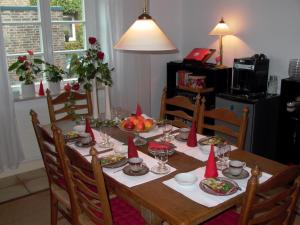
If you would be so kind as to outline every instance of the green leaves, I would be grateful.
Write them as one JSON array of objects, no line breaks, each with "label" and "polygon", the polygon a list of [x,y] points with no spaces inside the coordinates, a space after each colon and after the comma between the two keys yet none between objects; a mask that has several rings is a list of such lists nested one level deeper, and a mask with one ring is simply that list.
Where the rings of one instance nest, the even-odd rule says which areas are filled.
[{"label": "green leaves", "polygon": [[9,66],[8,71],[12,71],[16,69],[21,63],[18,61],[16,61],[16,62]]}]

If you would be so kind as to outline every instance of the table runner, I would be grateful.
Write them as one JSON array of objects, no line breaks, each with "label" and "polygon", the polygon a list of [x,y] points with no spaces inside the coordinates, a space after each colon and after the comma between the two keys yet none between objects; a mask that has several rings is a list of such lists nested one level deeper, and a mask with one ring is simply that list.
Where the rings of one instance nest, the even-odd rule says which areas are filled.
[{"label": "table runner", "polygon": [[[196,202],[207,207],[213,207],[222,203],[244,192],[245,192],[248,180],[250,178],[251,174],[251,168],[247,167],[245,169],[249,172],[250,176],[246,179],[237,180],[233,180],[240,186],[241,190],[239,190],[234,194],[226,196],[217,196],[209,194],[201,190],[199,186],[200,181],[204,179],[205,167],[201,167],[197,169],[189,172],[195,174],[198,178],[196,184],[189,186],[184,186],[180,185],[176,182],[174,178],[168,180],[163,182],[165,185],[178,192],[195,202]],[[272,175],[268,174],[269,173],[262,172],[262,175],[259,179],[259,183],[262,183],[269,179]],[[223,173],[219,171],[219,177],[224,177]]]}]

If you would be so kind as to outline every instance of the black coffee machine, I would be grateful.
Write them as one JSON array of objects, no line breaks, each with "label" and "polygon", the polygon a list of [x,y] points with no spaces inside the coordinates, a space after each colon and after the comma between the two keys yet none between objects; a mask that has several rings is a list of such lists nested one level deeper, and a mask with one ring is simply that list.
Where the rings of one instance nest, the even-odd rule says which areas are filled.
[{"label": "black coffee machine", "polygon": [[241,58],[234,59],[233,72],[233,80],[232,85],[231,94],[245,96],[250,98],[253,97],[258,97],[266,94],[267,90],[268,75],[269,63],[269,59],[263,54],[256,54],[251,57]]}]

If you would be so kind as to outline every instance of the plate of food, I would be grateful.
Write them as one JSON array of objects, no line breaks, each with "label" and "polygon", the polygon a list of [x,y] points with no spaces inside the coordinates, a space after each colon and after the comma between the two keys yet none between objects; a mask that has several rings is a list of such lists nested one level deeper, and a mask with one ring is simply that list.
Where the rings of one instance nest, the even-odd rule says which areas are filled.
[{"label": "plate of food", "polygon": [[[198,143],[200,150],[202,150],[204,153],[209,154],[211,147],[211,145],[217,146],[223,144],[225,141],[225,139],[221,137],[216,136],[213,136],[209,137],[203,138],[198,141]],[[214,149],[216,152],[217,148],[217,147],[215,147]]]},{"label": "plate of food", "polygon": [[156,125],[154,120],[150,118],[146,118],[142,116],[130,116],[121,121],[120,122],[118,126],[121,130],[131,132],[137,132],[141,133],[143,132],[147,132],[153,129]]},{"label": "plate of food", "polygon": [[74,131],[71,131],[67,132],[64,136],[65,141],[67,142],[76,141],[80,138],[79,133],[80,132]]},{"label": "plate of food", "polygon": [[111,154],[100,158],[100,162],[102,166],[102,167],[107,168],[117,168],[125,165],[128,161],[127,157],[117,154]]},{"label": "plate of food", "polygon": [[227,178],[222,177],[219,177],[215,178],[208,178],[201,181],[199,185],[201,190],[209,194],[215,195],[222,196],[230,195],[236,193],[240,188],[236,182]]}]

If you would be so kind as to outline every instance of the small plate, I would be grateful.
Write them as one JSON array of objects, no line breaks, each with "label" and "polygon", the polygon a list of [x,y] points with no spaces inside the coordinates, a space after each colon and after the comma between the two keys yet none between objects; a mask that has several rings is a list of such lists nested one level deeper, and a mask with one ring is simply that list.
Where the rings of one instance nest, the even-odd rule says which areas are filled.
[{"label": "small plate", "polygon": [[84,144],[80,141],[76,141],[75,144],[77,147],[85,148],[94,146],[96,143],[95,141],[89,142],[91,143]]},{"label": "small plate", "polygon": [[125,166],[123,169],[123,171],[126,175],[133,176],[141,176],[147,174],[149,172],[149,168],[145,165],[143,165],[141,170],[137,172],[135,172],[130,169],[130,165],[127,165],[129,166]]},{"label": "small plate", "polygon": [[183,142],[187,142],[188,139],[184,139],[180,137],[180,134],[177,134],[177,136],[176,134],[174,138],[178,141]]},{"label": "small plate", "polygon": [[199,185],[201,190],[209,194],[220,196],[224,196],[233,194],[237,192],[240,189],[237,183],[234,181],[227,178],[222,177],[218,177],[216,178],[210,178],[202,180]]},{"label": "small plate", "polygon": [[101,165],[103,161],[104,163],[104,160],[108,160],[110,156],[111,160],[112,161],[105,164],[102,165],[102,167],[107,168],[118,168],[125,165],[126,163],[127,165],[128,159],[126,157],[122,157],[115,155],[111,155],[104,157],[100,158]]},{"label": "small plate", "polygon": [[183,186],[189,186],[195,184],[198,179],[197,176],[191,173],[180,173],[176,174],[174,178],[177,183]]},{"label": "small plate", "polygon": [[224,168],[226,169],[222,170],[222,174],[226,177],[233,179],[244,179],[248,177],[249,177],[249,172],[247,170],[243,169],[240,175],[235,176],[233,175],[229,172],[229,168]]}]

